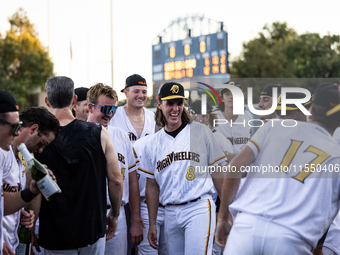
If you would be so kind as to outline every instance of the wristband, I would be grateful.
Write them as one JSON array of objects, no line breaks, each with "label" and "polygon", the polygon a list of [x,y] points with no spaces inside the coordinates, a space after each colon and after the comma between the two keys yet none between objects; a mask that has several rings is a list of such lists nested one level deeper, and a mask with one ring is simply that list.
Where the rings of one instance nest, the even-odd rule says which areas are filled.
[{"label": "wristband", "polygon": [[21,191],[21,196],[22,200],[26,202],[27,203],[28,203],[34,199],[38,194],[33,194],[35,193],[31,192],[29,188],[27,188]]}]

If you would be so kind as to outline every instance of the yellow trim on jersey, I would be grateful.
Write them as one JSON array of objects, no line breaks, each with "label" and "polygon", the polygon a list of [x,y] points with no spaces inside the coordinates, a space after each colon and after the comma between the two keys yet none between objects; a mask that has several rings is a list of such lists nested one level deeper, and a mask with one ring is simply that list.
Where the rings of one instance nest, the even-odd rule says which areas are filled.
[{"label": "yellow trim on jersey", "polygon": [[260,153],[260,147],[254,140],[250,139],[250,140],[257,148]]},{"label": "yellow trim on jersey", "polygon": [[148,171],[139,167],[138,166],[138,170],[139,170],[148,174],[153,175],[155,174],[153,173]]},{"label": "yellow trim on jersey", "polygon": [[211,207],[209,199],[207,199],[208,206],[209,218],[208,225],[208,229],[206,241],[205,250],[204,254],[206,255],[208,250],[208,245],[210,236],[211,222]]},{"label": "yellow trim on jersey", "polygon": [[230,163],[228,161],[224,166],[226,166]]},{"label": "yellow trim on jersey", "polygon": [[211,163],[208,163],[208,165],[212,165],[216,162],[226,157],[225,155],[221,157],[216,159]]},{"label": "yellow trim on jersey", "polygon": [[135,162],[134,164],[129,167],[128,166],[128,170],[129,170],[137,165],[136,164]]},{"label": "yellow trim on jersey", "polygon": [[141,161],[137,160],[135,162],[136,164],[140,162]]}]

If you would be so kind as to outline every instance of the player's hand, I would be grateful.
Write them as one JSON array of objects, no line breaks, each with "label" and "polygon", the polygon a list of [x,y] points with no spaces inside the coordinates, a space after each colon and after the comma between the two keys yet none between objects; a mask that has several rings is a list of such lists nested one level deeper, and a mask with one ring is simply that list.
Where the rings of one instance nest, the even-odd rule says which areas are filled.
[{"label": "player's hand", "polygon": [[3,255],[15,255],[15,253],[4,241],[3,244]]},{"label": "player's hand", "polygon": [[32,231],[32,235],[31,248],[31,255],[35,255],[33,248],[34,246],[37,252],[41,252],[41,250],[38,243],[38,239],[34,232],[35,231]]},{"label": "player's hand", "polygon": [[34,217],[35,215],[33,210],[31,210],[28,212],[24,211],[26,210],[21,209],[20,214],[20,225],[25,226],[25,228],[30,229],[34,226]]},{"label": "player's hand", "polygon": [[156,225],[151,225],[149,226],[148,239],[149,243],[152,248],[153,246],[153,248],[158,250],[157,236],[157,232]]},{"label": "player's hand", "polygon": [[222,248],[224,248],[226,244],[228,236],[230,232],[232,225],[231,221],[227,220],[222,220],[218,219],[216,227],[215,236],[215,241],[218,246]]},{"label": "player's hand", "polygon": [[130,231],[129,233],[132,247],[134,247],[138,245],[142,242],[143,238],[143,232],[144,224],[142,218],[139,216],[133,216],[131,219],[131,226]]},{"label": "player's hand", "polygon": [[106,240],[108,240],[112,238],[114,236],[117,229],[118,221],[118,217],[119,216],[115,217],[111,215],[111,210],[110,212],[107,216],[107,223],[108,227],[107,229]]}]

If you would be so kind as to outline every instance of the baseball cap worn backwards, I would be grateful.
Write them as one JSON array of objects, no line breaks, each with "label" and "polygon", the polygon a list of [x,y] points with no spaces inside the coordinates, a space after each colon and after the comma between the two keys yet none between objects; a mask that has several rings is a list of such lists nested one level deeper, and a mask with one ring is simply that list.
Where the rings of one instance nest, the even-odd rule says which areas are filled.
[{"label": "baseball cap worn backwards", "polygon": [[[196,101],[190,105],[190,113],[193,114],[202,114],[202,101],[200,100],[198,100]],[[207,114],[218,114],[214,112],[213,113],[213,109],[210,103],[208,101],[207,103],[206,110]]]},{"label": "baseball cap worn backwards", "polygon": [[[304,93],[294,92],[290,92],[286,93],[286,99],[301,99],[305,98],[306,95]],[[286,104],[286,110],[289,111],[298,110],[299,108],[294,104]],[[276,110],[280,110],[282,109],[281,102],[281,93],[278,97],[277,107]],[[311,105],[311,101],[310,100],[306,102],[302,105],[308,109],[309,109],[310,105]]]},{"label": "baseball cap worn backwards", "polygon": [[319,86],[315,89],[313,96],[312,97],[312,103],[326,108],[328,111],[326,112],[326,116],[329,116],[339,111],[340,111],[339,90],[339,86],[336,84],[327,84]]},{"label": "baseball cap worn backwards", "polygon": [[125,89],[132,86],[147,86],[146,80],[141,76],[137,74],[134,74],[130,76],[126,79],[126,84],[124,89],[121,90],[122,93],[124,90]]},{"label": "baseball cap worn backwards", "polygon": [[168,100],[180,98],[185,99],[189,99],[184,96],[184,88],[181,84],[173,82],[167,82],[169,83],[165,83],[160,89],[158,98],[161,100]]},{"label": "baseball cap worn backwards", "polygon": [[87,93],[89,89],[87,88],[80,87],[82,88],[76,88],[74,91],[74,92],[77,96],[77,103],[78,101],[82,101],[86,100]]},{"label": "baseball cap worn backwards", "polygon": [[[224,84],[231,85],[235,86],[239,88],[243,91],[242,87],[241,87],[240,83],[233,81],[227,81],[229,82],[225,82]],[[223,88],[220,90],[220,94],[222,97],[223,93],[229,92],[227,91],[231,91],[230,90],[226,88]]]},{"label": "baseball cap worn backwards", "polygon": [[0,113],[13,112],[20,110],[19,109],[19,107],[14,97],[9,93],[5,91],[1,90],[0,91]]},{"label": "baseball cap worn backwards", "polygon": [[272,94],[273,88],[277,88],[277,94],[278,96],[281,92],[281,90],[282,86],[278,84],[272,84],[274,85],[269,85],[265,87],[261,93],[261,95],[266,96],[270,96],[270,97],[274,96]]}]

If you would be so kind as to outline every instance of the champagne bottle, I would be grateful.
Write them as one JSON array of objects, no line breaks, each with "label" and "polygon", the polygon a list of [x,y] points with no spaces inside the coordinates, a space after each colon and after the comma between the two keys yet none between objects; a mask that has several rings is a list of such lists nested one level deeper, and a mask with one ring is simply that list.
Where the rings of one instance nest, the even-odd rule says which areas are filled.
[{"label": "champagne bottle", "polygon": [[39,161],[35,159],[29,151],[24,143],[21,143],[18,147],[18,149],[22,154],[28,168],[30,172],[31,176],[36,182],[39,189],[43,195],[46,199],[48,201],[51,196],[56,193],[60,193],[62,191],[61,190],[57,184],[52,178],[47,170]]},{"label": "champagne bottle", "polygon": [[[17,254],[15,255],[30,255],[31,247],[31,231],[32,230],[25,228],[25,226],[20,225],[18,229],[18,232],[19,244],[16,249],[15,253]],[[28,207],[25,207],[25,211],[29,213],[29,211]]]}]

